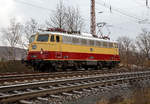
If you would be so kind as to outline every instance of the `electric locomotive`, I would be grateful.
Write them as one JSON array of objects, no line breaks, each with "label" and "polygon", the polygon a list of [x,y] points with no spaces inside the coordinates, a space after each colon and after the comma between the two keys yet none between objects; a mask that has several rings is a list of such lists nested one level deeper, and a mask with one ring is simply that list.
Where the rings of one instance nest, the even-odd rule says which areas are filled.
[{"label": "electric locomotive", "polygon": [[32,35],[29,41],[30,42],[28,52],[27,59],[26,63],[34,68],[35,71],[46,72],[56,71],[60,71],[62,70],[64,71],[69,69],[73,70],[84,69],[86,70],[91,69],[100,69],[104,67],[111,68],[116,66],[120,61],[119,53],[118,48],[118,43],[114,41],[101,39],[94,37],[93,38],[91,34],[79,33],[73,33],[71,34],[67,32],[46,31],[43,31],[39,32],[35,33],[37,34]]}]

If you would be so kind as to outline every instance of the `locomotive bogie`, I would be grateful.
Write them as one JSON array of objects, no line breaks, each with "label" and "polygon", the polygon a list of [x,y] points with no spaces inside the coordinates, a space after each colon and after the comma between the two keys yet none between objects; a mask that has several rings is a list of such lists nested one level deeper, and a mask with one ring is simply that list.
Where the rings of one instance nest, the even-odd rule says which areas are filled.
[{"label": "locomotive bogie", "polygon": [[117,66],[117,64],[120,62],[114,62],[110,61],[112,62],[104,61],[97,61],[99,62],[95,61],[96,62],[90,61],[55,61],[57,60],[45,61],[39,60],[37,61],[33,60],[27,63],[29,64],[33,67],[35,71],[48,72],[59,71],[74,70],[82,70],[80,69],[84,70],[93,69],[99,69],[97,70],[104,68],[111,68]]}]

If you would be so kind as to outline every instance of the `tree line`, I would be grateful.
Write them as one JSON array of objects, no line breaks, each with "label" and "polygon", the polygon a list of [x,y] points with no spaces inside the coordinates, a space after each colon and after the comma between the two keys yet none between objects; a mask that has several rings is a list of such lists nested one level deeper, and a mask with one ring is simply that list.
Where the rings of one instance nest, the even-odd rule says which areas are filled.
[{"label": "tree line", "polygon": [[[144,29],[142,29],[141,33],[133,40],[130,38],[126,36],[122,36],[117,39],[117,40],[119,44],[119,52],[121,60],[121,64],[122,63],[126,66],[128,66],[132,64],[139,65],[150,65],[150,33],[148,30]],[[43,23],[42,25],[38,23],[35,19],[32,18],[24,23],[19,22],[14,18],[11,19],[8,27],[0,29],[0,33],[2,34],[3,38],[3,42],[8,44],[10,47],[10,49],[8,51],[9,55],[12,57],[11,59],[15,60],[16,56],[15,49],[15,47],[18,47],[27,48],[28,46],[30,36],[37,32],[38,30],[39,29],[43,27]],[[45,22],[44,27],[51,28],[60,28],[70,32],[75,31],[80,31],[84,30],[84,26],[85,24],[84,19],[80,13],[80,12],[79,8],[65,6],[63,3],[64,2],[61,2],[57,4],[56,8]]]},{"label": "tree line", "polygon": [[36,20],[32,18],[27,21],[24,23],[18,22],[16,18],[11,18],[8,27],[0,29],[0,33],[2,34],[3,42],[4,43],[6,43],[9,47],[10,45],[10,49],[8,50],[8,54],[10,55],[12,60],[15,60],[16,56],[15,49],[15,47],[19,47],[24,48],[26,49],[28,46],[30,36],[37,32],[40,29],[44,26],[44,28],[60,28],[70,32],[77,31],[82,31],[84,26],[84,20],[79,11],[79,8],[67,6],[64,5],[63,2],[60,1],[57,5],[56,8],[45,22],[45,24],[39,24]]},{"label": "tree line", "polygon": [[117,39],[117,40],[119,44],[119,52],[121,60],[121,64],[122,63],[126,66],[134,65],[143,66],[150,66],[150,32],[148,30],[144,29],[142,29],[142,32],[133,40],[130,38],[126,36],[122,36]]}]

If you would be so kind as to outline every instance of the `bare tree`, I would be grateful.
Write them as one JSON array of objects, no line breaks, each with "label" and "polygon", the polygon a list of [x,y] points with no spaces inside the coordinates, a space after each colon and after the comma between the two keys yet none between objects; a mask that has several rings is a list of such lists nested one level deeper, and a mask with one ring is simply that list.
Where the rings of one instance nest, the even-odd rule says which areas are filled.
[{"label": "bare tree", "polygon": [[139,34],[137,38],[137,42],[136,42],[138,47],[143,54],[144,52],[144,54],[146,58],[146,59],[150,60],[150,32],[149,32],[144,29],[143,29],[141,34]]},{"label": "bare tree", "polygon": [[130,54],[130,49],[132,45],[132,41],[129,37],[123,36],[124,37],[120,37],[118,38],[119,48],[121,59],[124,60],[128,67]]},{"label": "bare tree", "polygon": [[70,7],[66,7],[61,1],[59,4],[58,3],[55,11],[54,11],[50,17],[46,22],[46,23],[49,27],[58,28],[64,29],[70,32],[77,31],[81,31],[83,29],[84,21],[84,20],[81,15],[78,8]]},{"label": "bare tree", "polygon": [[21,40],[22,32],[22,26],[20,22],[17,22],[15,18],[12,18],[10,21],[10,23],[8,27],[9,28],[2,28],[1,31],[2,34],[5,42],[10,46],[10,50],[8,50],[8,52],[11,57],[11,59],[15,60],[16,56],[15,50],[15,46],[16,48],[18,44],[19,45]]},{"label": "bare tree", "polygon": [[130,55],[129,60],[130,64],[131,64],[134,65],[132,64],[139,66],[143,66],[145,62],[144,60],[144,56],[142,52],[140,51],[139,50],[137,46],[136,47],[136,42],[131,42],[134,44],[131,44],[130,49],[129,57]]},{"label": "bare tree", "polygon": [[40,27],[40,26],[36,20],[32,18],[30,20],[25,23],[24,27],[24,31],[25,37],[24,37],[26,40],[26,42],[22,41],[22,45],[25,47],[27,47],[29,42],[29,38],[32,37],[30,36],[37,32]]},{"label": "bare tree", "polygon": [[81,31],[83,29],[84,21],[84,20],[81,15],[78,8],[68,7],[66,14],[66,18],[67,16],[66,21],[66,29],[71,32],[74,31]]},{"label": "bare tree", "polygon": [[65,27],[66,19],[66,15],[65,14],[66,8],[63,3],[63,2],[60,1],[59,4],[58,3],[55,11],[54,11],[50,17],[46,22],[47,26],[51,27],[64,29]]}]

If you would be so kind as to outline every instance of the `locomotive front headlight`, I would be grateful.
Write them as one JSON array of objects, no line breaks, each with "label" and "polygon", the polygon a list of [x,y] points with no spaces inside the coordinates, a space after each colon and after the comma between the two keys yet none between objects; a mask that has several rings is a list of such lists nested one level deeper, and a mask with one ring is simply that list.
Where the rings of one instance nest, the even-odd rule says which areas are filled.
[{"label": "locomotive front headlight", "polygon": [[36,45],[32,45],[32,49],[36,49],[38,47]]},{"label": "locomotive front headlight", "polygon": [[43,54],[44,50],[43,51],[42,47],[40,53]]}]

